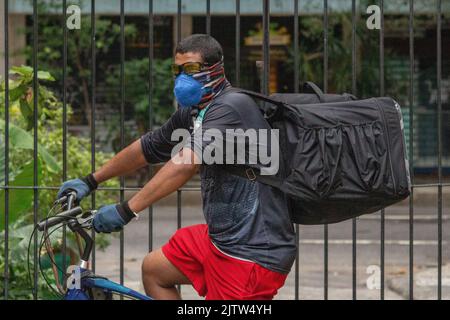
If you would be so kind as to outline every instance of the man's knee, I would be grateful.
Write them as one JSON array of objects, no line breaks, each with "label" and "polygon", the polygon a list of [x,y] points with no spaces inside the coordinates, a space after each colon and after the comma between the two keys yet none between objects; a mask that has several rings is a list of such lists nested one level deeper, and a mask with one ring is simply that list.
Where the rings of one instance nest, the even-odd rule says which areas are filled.
[{"label": "man's knee", "polygon": [[143,277],[149,278],[151,279],[155,279],[158,273],[158,270],[159,266],[158,261],[157,252],[153,251],[146,255],[143,261],[142,266],[141,268]]},{"label": "man's knee", "polygon": [[190,280],[183,274],[166,258],[161,249],[158,249],[147,254],[143,261],[142,266],[142,276],[145,283],[151,284],[155,284],[161,287],[171,287],[177,284],[191,284]]}]

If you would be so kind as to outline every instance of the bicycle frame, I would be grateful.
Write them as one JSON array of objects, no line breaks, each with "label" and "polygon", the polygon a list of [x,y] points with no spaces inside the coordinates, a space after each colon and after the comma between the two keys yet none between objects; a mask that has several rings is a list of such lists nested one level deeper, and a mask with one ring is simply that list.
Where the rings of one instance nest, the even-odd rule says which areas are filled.
[{"label": "bicycle frame", "polygon": [[[69,289],[65,295],[63,300],[111,300],[113,294],[117,294],[140,300],[151,300],[153,299],[136,291],[104,278],[92,275],[85,276],[82,276],[80,280],[80,288]],[[86,269],[80,269],[82,274],[90,271]]]}]

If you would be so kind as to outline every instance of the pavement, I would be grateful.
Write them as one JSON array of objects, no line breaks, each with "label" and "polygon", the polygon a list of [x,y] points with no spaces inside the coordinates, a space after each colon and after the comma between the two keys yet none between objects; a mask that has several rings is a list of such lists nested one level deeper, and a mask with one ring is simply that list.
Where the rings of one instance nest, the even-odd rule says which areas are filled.
[{"label": "pavement", "polygon": [[[409,208],[405,202],[386,208],[384,237],[385,241],[384,259],[385,265],[384,298],[391,300],[409,299],[409,274],[410,252],[409,239],[410,235]],[[437,299],[438,234],[437,211],[432,194],[431,201],[421,201],[414,204],[413,246],[414,282],[414,299]],[[371,300],[380,299],[381,257],[381,242],[380,213],[375,213],[357,218],[356,249],[356,291],[357,299]],[[352,262],[352,221],[347,221],[328,226],[328,299],[352,300]],[[300,226],[299,265],[299,299],[324,299],[324,226]],[[143,292],[140,270],[142,260],[149,250],[149,213],[142,213],[138,221],[134,221],[127,226],[124,233],[124,284]],[[164,244],[177,229],[176,195],[154,205],[151,241],[154,249]],[[119,281],[120,269],[120,242],[118,236],[110,235],[111,245],[103,252],[96,250],[96,272],[113,280]],[[444,197],[443,207],[442,244],[442,299],[450,299],[450,205],[449,197]],[[201,208],[199,191],[186,191],[181,194],[182,214],[182,227],[204,222]],[[295,299],[295,267],[293,267],[284,287],[280,291],[275,299]],[[181,291],[184,299],[201,299],[190,286],[182,286]]]}]

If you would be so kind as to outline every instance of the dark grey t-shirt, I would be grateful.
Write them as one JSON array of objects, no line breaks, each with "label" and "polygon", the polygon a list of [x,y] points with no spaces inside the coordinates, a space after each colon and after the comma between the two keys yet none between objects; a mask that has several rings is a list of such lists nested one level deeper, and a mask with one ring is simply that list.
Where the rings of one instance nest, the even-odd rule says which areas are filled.
[{"label": "dark grey t-shirt", "polygon": [[[204,215],[207,223],[211,241],[223,252],[235,257],[253,261],[271,270],[282,273],[289,273],[296,253],[295,232],[288,213],[287,202],[283,193],[275,188],[255,181],[229,174],[223,169],[221,164],[202,164],[200,172]],[[264,119],[255,102],[245,94],[234,92],[229,88],[214,99],[204,117],[201,130],[216,129],[223,132],[228,129],[271,129]],[[177,129],[186,129],[193,133],[191,112],[189,108],[179,108],[162,127],[143,136],[141,142],[145,157],[151,163],[165,162],[170,159],[172,148],[180,141],[171,141],[172,132]],[[199,146],[198,140],[193,139],[185,146],[193,148],[197,152],[209,145],[211,141],[202,141]]]}]

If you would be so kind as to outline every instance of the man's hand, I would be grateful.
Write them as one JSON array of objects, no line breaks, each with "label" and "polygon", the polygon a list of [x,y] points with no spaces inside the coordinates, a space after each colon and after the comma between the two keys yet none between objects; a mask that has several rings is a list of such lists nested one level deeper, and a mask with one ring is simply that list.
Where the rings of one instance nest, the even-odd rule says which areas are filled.
[{"label": "man's hand", "polygon": [[64,182],[60,188],[57,195],[58,199],[64,196],[71,191],[76,191],[76,199],[78,202],[88,195],[97,188],[97,183],[94,178],[92,174],[91,174],[81,179],[75,179]]},{"label": "man's hand", "polygon": [[116,232],[122,230],[125,225],[137,216],[129,207],[127,202],[119,204],[115,204],[101,207],[98,211],[93,220],[93,227],[96,232],[101,233],[105,233]]}]

